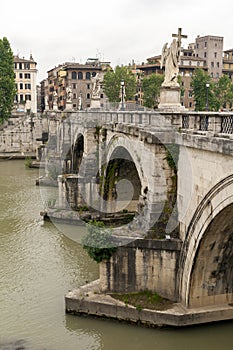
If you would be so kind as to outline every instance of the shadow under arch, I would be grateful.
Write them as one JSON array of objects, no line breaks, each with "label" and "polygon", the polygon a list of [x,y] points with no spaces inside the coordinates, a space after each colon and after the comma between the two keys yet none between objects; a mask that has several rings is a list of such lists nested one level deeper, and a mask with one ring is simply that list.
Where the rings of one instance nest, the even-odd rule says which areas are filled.
[{"label": "shadow under arch", "polygon": [[109,212],[117,212],[123,210],[127,210],[135,212],[138,211],[139,207],[138,205],[141,197],[142,185],[135,163],[129,152],[122,146],[117,146],[110,155],[107,159],[102,171],[101,195],[104,200],[104,204],[109,204],[113,208],[106,211]]},{"label": "shadow under arch", "polygon": [[63,147],[62,153],[63,163],[63,174],[78,174],[80,166],[82,161],[84,149],[84,137],[80,132],[75,139],[75,141],[71,146],[69,145],[64,144]]},{"label": "shadow under arch", "polygon": [[219,182],[207,193],[197,208],[188,227],[187,234],[182,248],[179,267],[180,283],[180,297],[182,302],[188,307],[198,307],[216,304],[227,304],[233,302],[232,294],[233,284],[233,219],[233,175],[230,175]]}]

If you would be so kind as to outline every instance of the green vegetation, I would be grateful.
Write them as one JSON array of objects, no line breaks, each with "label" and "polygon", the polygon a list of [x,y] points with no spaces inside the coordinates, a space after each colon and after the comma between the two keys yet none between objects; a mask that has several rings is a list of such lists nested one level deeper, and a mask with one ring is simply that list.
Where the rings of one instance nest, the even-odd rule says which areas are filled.
[{"label": "green vegetation", "polygon": [[158,74],[154,74],[154,73],[150,75],[143,78],[142,84],[143,88],[143,96],[144,106],[148,107],[149,108],[157,108],[159,103],[160,89],[162,83],[164,79],[164,75]]},{"label": "green vegetation", "polygon": [[168,164],[175,174],[177,173],[177,167],[179,155],[179,146],[176,144],[167,144],[166,147],[166,157]]},{"label": "green vegetation", "polygon": [[174,304],[169,300],[164,298],[157,294],[150,291],[140,291],[142,292],[128,293],[113,293],[110,295],[114,298],[123,302],[127,305],[131,305],[135,306],[138,311],[140,311],[144,309],[161,310],[165,310],[171,307]]},{"label": "green vegetation", "polygon": [[98,263],[99,263],[103,260],[108,260],[110,259],[112,255],[117,249],[113,244],[111,241],[111,233],[112,235],[111,229],[108,228],[108,229],[104,226],[103,222],[92,221],[87,224],[88,232],[87,234],[82,240],[83,247],[91,258]]},{"label": "green vegetation", "polygon": [[[193,87],[193,92],[195,104],[195,111],[202,111],[206,110],[207,106],[206,107],[207,99],[207,92],[208,94],[208,109],[211,111],[217,111],[221,108],[225,108],[227,107],[232,108],[233,92],[233,85],[230,78],[224,74],[218,81],[214,81],[208,74],[208,73],[201,69],[196,69],[192,77],[191,84],[192,89]],[[210,84],[207,89],[206,84]]]},{"label": "green vegetation", "polygon": [[28,157],[25,158],[25,166],[28,168],[32,168],[32,164],[33,162],[32,158],[28,156]]},{"label": "green vegetation", "polygon": [[10,46],[9,42],[5,36],[3,39],[0,39],[0,125],[5,120],[6,120],[10,117],[16,92],[15,81],[14,68],[14,64],[13,53]]},{"label": "green vegetation", "polygon": [[103,87],[104,91],[110,102],[118,102],[120,101],[121,91],[121,82],[123,79],[125,86],[125,100],[131,100],[134,98],[136,90],[136,79],[134,75],[130,69],[126,66],[116,66],[115,71],[113,70],[108,70],[105,74],[103,82]]}]

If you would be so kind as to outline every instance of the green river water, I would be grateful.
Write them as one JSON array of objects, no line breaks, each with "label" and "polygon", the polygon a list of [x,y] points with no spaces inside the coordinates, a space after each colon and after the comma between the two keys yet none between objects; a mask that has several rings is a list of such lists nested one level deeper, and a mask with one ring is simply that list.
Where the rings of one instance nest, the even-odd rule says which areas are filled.
[{"label": "green river water", "polygon": [[44,223],[39,213],[44,209],[41,197],[41,189],[35,185],[35,181],[38,176],[38,170],[25,168],[24,161],[15,161],[0,160],[0,350],[20,350],[24,349],[37,350],[126,350],[211,350],[219,349],[224,350],[233,349],[233,322],[229,322],[182,329],[152,329],[119,323],[113,321],[65,315],[64,296],[67,291],[98,278],[98,266],[90,260],[79,244],[64,233],[51,223]]}]

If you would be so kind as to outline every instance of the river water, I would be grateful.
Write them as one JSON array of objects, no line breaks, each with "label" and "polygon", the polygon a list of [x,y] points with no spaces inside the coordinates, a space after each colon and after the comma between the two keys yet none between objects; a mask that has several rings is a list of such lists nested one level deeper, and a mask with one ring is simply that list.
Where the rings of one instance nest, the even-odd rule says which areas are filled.
[{"label": "river water", "polygon": [[227,350],[233,349],[233,322],[224,323],[183,329],[152,329],[124,324],[113,321],[65,315],[64,296],[67,291],[98,278],[98,266],[90,260],[78,242],[74,241],[51,223],[44,223],[40,214],[43,209],[40,187],[35,186],[35,181],[38,176],[38,170],[25,168],[24,161],[12,161],[0,160],[0,350],[26,349],[45,350],[145,350],[153,349],[162,350],[212,350],[216,349]]}]

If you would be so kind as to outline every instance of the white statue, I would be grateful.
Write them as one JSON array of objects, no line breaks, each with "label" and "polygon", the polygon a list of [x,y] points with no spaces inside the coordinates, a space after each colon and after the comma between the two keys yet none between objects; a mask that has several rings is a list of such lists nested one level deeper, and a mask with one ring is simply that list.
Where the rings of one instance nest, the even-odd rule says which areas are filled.
[{"label": "white statue", "polygon": [[53,110],[58,110],[57,99],[58,95],[56,91],[54,91],[53,94]]},{"label": "white statue", "polygon": [[66,102],[71,103],[72,103],[72,91],[71,87],[67,87],[66,90]]},{"label": "white statue", "polygon": [[97,73],[95,77],[92,77],[92,99],[99,99],[100,97],[100,80],[99,73]]},{"label": "white statue", "polygon": [[161,58],[161,70],[165,61],[165,78],[163,83],[162,86],[179,86],[177,79],[178,78],[179,68],[178,66],[180,53],[180,47],[179,43],[180,42],[175,39],[174,38],[169,48],[167,47],[168,43],[167,43],[163,46]]},{"label": "white statue", "polygon": [[45,97],[45,110],[48,110],[49,109],[48,96],[47,94]]}]

